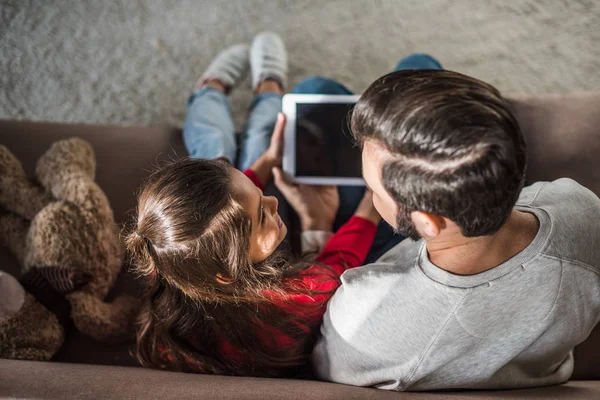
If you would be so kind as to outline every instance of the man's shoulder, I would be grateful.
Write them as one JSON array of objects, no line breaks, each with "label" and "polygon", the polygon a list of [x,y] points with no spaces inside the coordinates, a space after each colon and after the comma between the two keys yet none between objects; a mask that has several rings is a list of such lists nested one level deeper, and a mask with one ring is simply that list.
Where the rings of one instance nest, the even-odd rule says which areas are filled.
[{"label": "man's shoulder", "polygon": [[523,189],[517,202],[517,205],[526,206],[533,206],[542,208],[560,205],[556,210],[559,214],[564,211],[569,212],[570,208],[585,207],[591,207],[600,210],[600,199],[593,192],[572,179],[568,178],[562,178],[551,182],[537,182]]},{"label": "man's shoulder", "polygon": [[401,275],[405,273],[416,265],[418,260],[419,254],[424,244],[423,240],[415,241],[405,239],[387,252],[375,262],[360,267],[347,270],[342,276],[343,285],[364,285],[366,280],[371,288],[374,281],[381,279],[388,280],[391,275]]},{"label": "man's shoulder", "polygon": [[[332,324],[337,334],[349,342],[357,343],[366,338],[372,342],[375,334],[368,333],[374,330],[380,333],[385,330],[395,326],[391,321],[383,327],[379,321],[391,312],[397,314],[397,305],[406,303],[409,299],[418,290],[422,275],[417,264],[420,250],[424,244],[420,242],[405,241],[396,246],[383,256],[377,262],[348,270],[341,277],[341,285],[328,303],[324,325]],[[409,313],[410,309],[405,307],[402,312]],[[361,338],[356,337],[356,332],[361,332]],[[407,286],[413,290],[406,290]]]},{"label": "man's shoulder", "polygon": [[595,194],[572,179],[565,178],[550,182],[539,182],[523,190],[517,206],[521,206],[523,210],[531,209],[539,215],[540,211],[548,216],[549,229],[548,240],[542,251],[544,255],[565,261],[572,265],[579,265],[588,266],[597,271],[600,267],[600,248],[596,245],[600,239],[600,200]]},{"label": "man's shoulder", "polygon": [[524,212],[528,209],[539,210],[550,218],[552,225],[552,236],[559,236],[569,235],[569,239],[575,239],[581,236],[590,236],[598,238],[600,234],[598,221],[600,217],[600,200],[593,192],[569,178],[563,178],[550,182],[539,182],[524,189],[517,203],[517,207],[521,207]]}]

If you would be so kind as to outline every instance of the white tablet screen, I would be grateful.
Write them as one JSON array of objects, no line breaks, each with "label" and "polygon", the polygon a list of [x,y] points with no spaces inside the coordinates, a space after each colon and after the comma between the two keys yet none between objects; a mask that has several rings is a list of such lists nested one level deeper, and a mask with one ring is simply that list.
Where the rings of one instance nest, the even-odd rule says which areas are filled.
[{"label": "white tablet screen", "polygon": [[296,152],[295,156],[296,166],[296,176],[317,177],[361,178],[361,149],[355,145],[350,132],[349,125],[353,103],[296,103]]}]

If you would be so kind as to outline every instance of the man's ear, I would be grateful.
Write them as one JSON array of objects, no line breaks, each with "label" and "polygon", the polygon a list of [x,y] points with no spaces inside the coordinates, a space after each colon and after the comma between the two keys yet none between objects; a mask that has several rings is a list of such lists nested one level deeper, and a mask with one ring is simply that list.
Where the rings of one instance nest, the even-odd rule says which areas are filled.
[{"label": "man's ear", "polygon": [[433,214],[417,211],[411,213],[411,217],[416,228],[419,233],[423,237],[437,237],[440,233],[442,229],[444,229],[446,224],[444,218]]}]

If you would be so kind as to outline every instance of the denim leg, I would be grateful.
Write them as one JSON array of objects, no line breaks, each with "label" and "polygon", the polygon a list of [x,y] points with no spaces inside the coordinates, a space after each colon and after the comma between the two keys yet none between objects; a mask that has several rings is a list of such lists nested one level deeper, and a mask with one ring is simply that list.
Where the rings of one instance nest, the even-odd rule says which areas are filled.
[{"label": "denim leg", "polygon": [[415,53],[403,58],[399,62],[393,70],[394,71],[404,70],[419,69],[443,69],[440,63],[435,59],[429,55],[422,53]]},{"label": "denim leg", "polygon": [[248,168],[268,149],[273,130],[277,119],[277,115],[281,110],[281,102],[282,96],[276,93],[266,92],[258,95],[253,99],[249,108],[248,117],[241,134],[240,153],[238,168],[243,171]]},{"label": "denim leg", "polygon": [[234,165],[237,149],[234,128],[231,113],[230,105],[226,95],[217,89],[207,86],[193,93],[188,102],[186,119],[184,124],[183,135],[185,145],[191,158],[200,159],[213,159],[225,157]]},{"label": "denim leg", "polygon": [[317,94],[340,95],[349,95],[353,94],[351,91],[341,84],[336,81],[321,77],[315,76],[304,79],[295,86],[292,93],[297,94]]}]

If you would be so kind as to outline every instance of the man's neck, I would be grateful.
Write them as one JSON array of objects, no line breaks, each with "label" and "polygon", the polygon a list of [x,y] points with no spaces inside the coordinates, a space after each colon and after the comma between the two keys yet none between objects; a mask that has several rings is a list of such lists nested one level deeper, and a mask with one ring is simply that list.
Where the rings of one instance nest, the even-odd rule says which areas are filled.
[{"label": "man's neck", "polygon": [[425,238],[430,261],[437,266],[449,272],[459,275],[474,275],[493,268],[505,262],[526,248],[534,239],[539,228],[539,221],[533,214],[513,210],[511,216],[499,231],[492,235],[471,238],[463,236],[459,230],[452,231],[434,238]]}]

